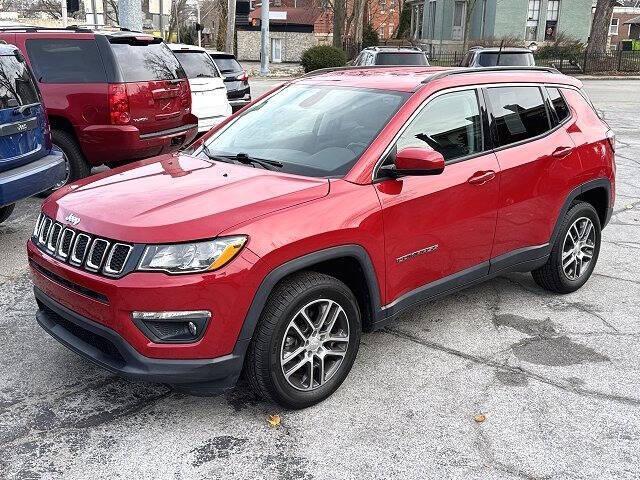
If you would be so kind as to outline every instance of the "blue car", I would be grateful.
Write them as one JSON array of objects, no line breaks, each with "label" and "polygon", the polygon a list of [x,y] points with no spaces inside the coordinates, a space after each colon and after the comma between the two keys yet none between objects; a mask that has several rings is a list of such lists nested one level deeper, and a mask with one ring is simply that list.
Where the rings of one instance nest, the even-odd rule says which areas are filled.
[{"label": "blue car", "polygon": [[62,152],[52,146],[50,129],[37,85],[30,70],[20,52],[15,46],[0,43],[0,223],[7,219],[12,212],[17,201],[48,190],[64,184],[68,175],[66,162]]}]

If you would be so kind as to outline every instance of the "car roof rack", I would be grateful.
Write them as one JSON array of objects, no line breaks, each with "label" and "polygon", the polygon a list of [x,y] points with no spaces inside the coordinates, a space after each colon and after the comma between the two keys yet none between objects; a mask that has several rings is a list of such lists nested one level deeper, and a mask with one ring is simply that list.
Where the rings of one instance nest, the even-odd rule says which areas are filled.
[{"label": "car roof rack", "polygon": [[[339,71],[353,71],[375,69],[385,69],[402,68],[402,66],[396,65],[363,65],[361,66],[352,66],[332,67],[324,68],[312,71],[305,74],[300,78],[311,77],[326,73],[334,72]],[[424,66],[425,69],[430,67]],[[418,68],[421,66],[413,66]]]},{"label": "car roof rack", "polygon": [[12,25],[10,26],[0,26],[0,31],[26,31],[28,32],[45,31],[77,32],[85,33],[91,31],[91,29],[76,25],[72,25],[65,27],[46,27],[30,25]]},{"label": "car roof rack", "polygon": [[446,70],[438,72],[421,81],[422,83],[426,83],[450,76],[474,73],[497,72],[531,72],[561,74],[558,70],[552,67],[528,66],[511,66],[509,67],[501,66],[495,67],[463,68]]}]

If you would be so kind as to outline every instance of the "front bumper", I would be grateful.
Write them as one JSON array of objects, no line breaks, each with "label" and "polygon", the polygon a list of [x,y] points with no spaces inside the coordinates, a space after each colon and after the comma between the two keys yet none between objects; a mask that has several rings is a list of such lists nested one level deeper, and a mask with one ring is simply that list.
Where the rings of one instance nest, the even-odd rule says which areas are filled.
[{"label": "front bumper", "polygon": [[54,338],[71,350],[101,367],[126,378],[137,379],[153,382],[177,385],[184,389],[199,393],[213,394],[220,393],[234,386],[242,370],[243,356],[233,353],[222,357],[211,359],[172,360],[149,358],[138,353],[129,343],[113,330],[78,314],[54,300],[35,286],[34,291],[39,308],[36,318],[41,327]]},{"label": "front bumper", "polygon": [[66,169],[63,154],[58,150],[54,149],[50,154],[40,159],[17,168],[0,173],[0,206],[4,206],[34,195],[47,190],[63,180],[66,175]]}]

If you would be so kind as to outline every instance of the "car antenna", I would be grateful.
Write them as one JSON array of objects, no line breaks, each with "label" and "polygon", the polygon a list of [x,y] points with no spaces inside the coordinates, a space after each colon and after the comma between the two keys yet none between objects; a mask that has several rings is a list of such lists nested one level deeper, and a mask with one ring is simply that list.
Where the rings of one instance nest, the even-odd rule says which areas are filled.
[{"label": "car antenna", "polygon": [[496,66],[499,66],[500,64],[500,59],[504,43],[504,39],[502,39],[500,45],[498,53],[496,62]]}]

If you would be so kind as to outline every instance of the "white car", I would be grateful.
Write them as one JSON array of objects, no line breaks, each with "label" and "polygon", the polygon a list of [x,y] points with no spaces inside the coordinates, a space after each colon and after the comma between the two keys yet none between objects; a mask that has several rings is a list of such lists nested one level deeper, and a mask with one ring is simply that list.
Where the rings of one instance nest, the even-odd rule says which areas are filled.
[{"label": "white car", "polygon": [[196,46],[181,44],[167,44],[171,49],[181,64],[188,78],[192,94],[192,113],[198,117],[198,132],[205,132],[224,120],[233,112],[227,98],[227,91],[218,68],[204,49]]}]

